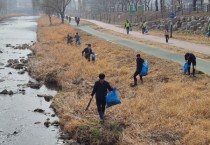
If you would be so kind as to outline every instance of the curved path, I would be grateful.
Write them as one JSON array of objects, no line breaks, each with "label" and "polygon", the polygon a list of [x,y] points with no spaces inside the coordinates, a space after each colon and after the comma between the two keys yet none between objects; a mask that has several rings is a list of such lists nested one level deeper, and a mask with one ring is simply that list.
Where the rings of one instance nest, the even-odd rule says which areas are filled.
[{"label": "curved path", "polygon": [[[88,26],[79,26],[77,28],[86,32],[93,35],[106,40],[110,42],[114,43],[131,48],[135,50],[138,50],[150,55],[152,55],[156,57],[164,59],[174,61],[172,62],[176,62],[182,65],[185,63],[184,58],[184,56],[176,53],[167,51],[168,50],[164,50],[157,48],[153,48],[138,42],[136,42],[125,39],[102,32],[100,32],[91,28]],[[197,58],[197,69],[209,75],[210,73],[210,62],[208,61]],[[74,23],[73,25],[75,25]]]},{"label": "curved path", "polygon": [[[208,54],[210,55],[210,46],[199,44],[188,42],[171,38],[168,44],[169,45],[170,45],[186,49],[190,51],[199,52],[199,53]],[[164,37],[149,35],[143,35],[142,33],[133,31],[129,35],[133,36],[134,37],[143,39],[152,41],[161,43],[166,44],[165,42],[165,38]],[[124,29],[111,24],[109,24],[102,22],[94,20],[85,20],[92,23],[96,25],[105,29],[106,29],[121,33],[125,33]]]}]

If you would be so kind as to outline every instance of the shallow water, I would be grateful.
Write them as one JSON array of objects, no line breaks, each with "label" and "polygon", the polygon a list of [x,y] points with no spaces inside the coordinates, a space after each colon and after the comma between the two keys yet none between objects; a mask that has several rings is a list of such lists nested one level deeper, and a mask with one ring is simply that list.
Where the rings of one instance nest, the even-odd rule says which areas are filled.
[{"label": "shallow water", "polygon": [[[36,94],[49,94],[54,96],[56,93],[56,91],[50,90],[43,86],[38,90],[28,88],[24,88],[27,92],[24,94],[15,94],[11,96],[7,95],[0,95],[0,145],[55,145],[59,144],[58,138],[59,130],[57,127],[52,126],[48,128],[44,127],[44,123],[48,117],[51,121],[59,119],[54,117],[50,117],[53,112],[50,108],[49,110],[50,103],[45,101],[43,98],[38,98]],[[5,44],[10,44],[14,45],[19,44],[25,44],[23,43],[31,44],[31,41],[36,41],[36,31],[37,23],[36,21],[38,17],[29,16],[23,17],[16,17],[5,20],[2,22],[0,22],[0,51],[4,52],[0,54],[0,91],[5,90],[3,89],[11,90],[14,92],[18,92],[18,89],[22,89],[20,85],[27,84],[29,80],[35,81],[26,73],[22,75],[18,74],[18,70],[12,69],[13,68],[4,67],[7,63],[8,59],[14,59],[27,58],[27,54],[32,52],[29,50],[16,50],[12,48],[6,47]],[[47,114],[34,113],[33,110],[37,108],[43,109]],[[36,122],[42,122],[39,124],[33,124]],[[10,71],[12,74],[8,75]]]}]

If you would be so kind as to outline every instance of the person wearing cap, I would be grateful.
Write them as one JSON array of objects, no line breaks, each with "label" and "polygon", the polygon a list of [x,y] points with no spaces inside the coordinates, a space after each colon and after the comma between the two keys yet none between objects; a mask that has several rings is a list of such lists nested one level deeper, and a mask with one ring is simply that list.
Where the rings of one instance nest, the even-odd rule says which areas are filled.
[{"label": "person wearing cap", "polygon": [[93,98],[94,95],[96,95],[96,101],[97,109],[99,114],[100,122],[104,122],[105,107],[106,103],[106,99],[107,91],[110,90],[108,91],[113,91],[113,89],[110,85],[105,79],[105,74],[101,73],[99,75],[99,80],[95,82],[95,84],[93,88],[93,90],[91,94],[90,98]]},{"label": "person wearing cap", "polygon": [[89,61],[90,61],[90,57],[92,53],[91,44],[88,44],[88,47],[83,50],[82,52],[82,56],[83,56]]}]

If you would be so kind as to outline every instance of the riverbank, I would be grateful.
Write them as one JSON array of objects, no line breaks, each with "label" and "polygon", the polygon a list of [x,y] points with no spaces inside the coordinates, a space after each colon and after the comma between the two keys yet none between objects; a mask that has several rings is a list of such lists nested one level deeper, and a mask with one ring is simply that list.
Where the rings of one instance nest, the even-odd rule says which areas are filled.
[{"label": "riverbank", "polygon": [[11,13],[12,14],[7,14],[0,16],[0,21],[4,21],[2,20],[13,17],[25,16],[25,14],[23,14]]},{"label": "riverbank", "polygon": [[[38,30],[38,41],[33,49],[35,56],[29,63],[32,76],[40,80],[44,80],[49,83],[59,86],[60,90],[54,99],[52,105],[60,119],[60,124],[63,130],[68,133],[70,137],[82,143],[97,144],[103,145],[118,144],[122,145],[151,144],[159,143],[164,144],[206,144],[210,143],[209,130],[205,130],[210,126],[208,111],[208,107],[210,103],[210,91],[209,77],[203,74],[198,73],[196,78],[183,75],[182,66],[172,62],[156,58],[103,40],[69,26],[68,24],[60,25],[60,20],[53,17],[54,25],[49,27],[47,17],[43,17],[39,19]],[[112,86],[115,86],[119,89],[118,94],[122,101],[122,105],[115,106],[107,110],[105,124],[103,125],[99,124],[95,103],[95,99],[91,105],[89,111],[84,111],[89,99],[93,84],[98,78],[98,74],[102,72],[106,73],[106,78]],[[144,78],[144,84],[140,84],[135,88],[131,88],[130,84],[133,80],[129,79],[135,69],[135,54],[140,53],[143,58],[148,60],[150,67],[150,72],[148,76]],[[96,63],[92,63],[88,62],[82,58],[81,52],[88,42],[93,45],[92,50],[97,53]],[[67,33],[75,34],[78,31],[82,38],[82,46],[67,45],[64,39]]]}]

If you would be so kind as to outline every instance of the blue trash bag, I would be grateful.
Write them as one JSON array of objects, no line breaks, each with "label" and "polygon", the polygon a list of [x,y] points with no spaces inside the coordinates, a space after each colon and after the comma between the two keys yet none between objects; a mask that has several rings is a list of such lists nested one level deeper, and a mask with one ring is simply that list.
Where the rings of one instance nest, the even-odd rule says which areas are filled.
[{"label": "blue trash bag", "polygon": [[184,73],[185,74],[188,72],[189,64],[187,63],[185,63],[183,67]]},{"label": "blue trash bag", "polygon": [[148,33],[149,31],[147,27],[145,29],[145,33]]},{"label": "blue trash bag", "polygon": [[95,60],[97,54],[94,52],[92,52],[92,61],[96,61]]},{"label": "blue trash bag", "polygon": [[129,31],[132,31],[132,26],[130,26],[129,29]]},{"label": "blue trash bag", "polygon": [[115,87],[114,90],[107,94],[106,99],[106,108],[108,108],[114,105],[121,104],[121,102],[117,94],[117,90]]},{"label": "blue trash bag", "polygon": [[80,45],[81,43],[80,37],[77,41],[77,45]]},{"label": "blue trash bag", "polygon": [[146,60],[143,64],[142,69],[140,73],[140,76],[147,76],[148,74],[149,66]]}]

